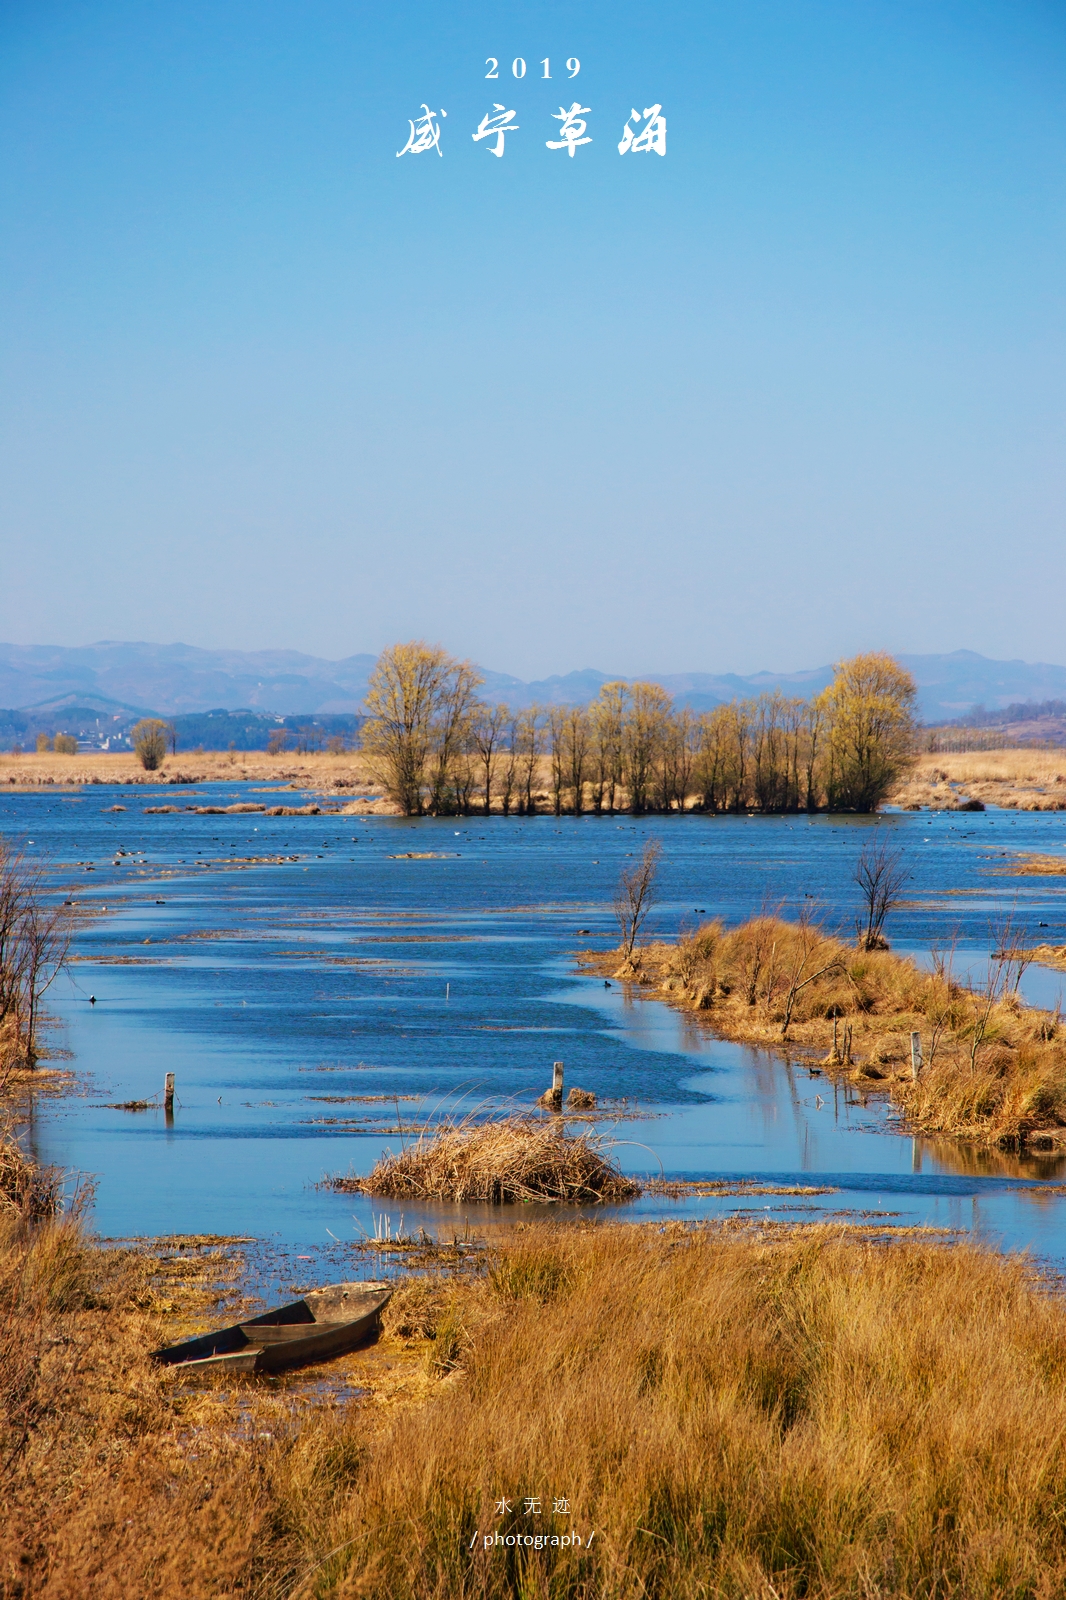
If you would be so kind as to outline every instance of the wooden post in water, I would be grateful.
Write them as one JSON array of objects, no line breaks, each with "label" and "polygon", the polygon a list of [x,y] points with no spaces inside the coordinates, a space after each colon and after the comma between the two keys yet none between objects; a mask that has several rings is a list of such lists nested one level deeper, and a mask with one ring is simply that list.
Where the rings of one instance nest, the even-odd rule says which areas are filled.
[{"label": "wooden post in water", "polygon": [[553,1063],[553,1080],[551,1088],[545,1091],[539,1099],[538,1104],[550,1110],[558,1111],[562,1108],[563,1085],[563,1063],[558,1061]]},{"label": "wooden post in water", "polygon": [[839,1064],[840,1060],[838,1045],[838,1019],[834,1016],[833,1023],[833,1037],[832,1054],[831,1059],[834,1064]]},{"label": "wooden post in water", "polygon": [[169,1071],[165,1076],[164,1101],[164,1108],[166,1113],[172,1114],[173,1110],[175,1081],[175,1074]]},{"label": "wooden post in water", "polygon": [[911,1067],[912,1077],[915,1082],[919,1079],[923,1064],[920,1032],[912,1031],[910,1036],[911,1050]]}]

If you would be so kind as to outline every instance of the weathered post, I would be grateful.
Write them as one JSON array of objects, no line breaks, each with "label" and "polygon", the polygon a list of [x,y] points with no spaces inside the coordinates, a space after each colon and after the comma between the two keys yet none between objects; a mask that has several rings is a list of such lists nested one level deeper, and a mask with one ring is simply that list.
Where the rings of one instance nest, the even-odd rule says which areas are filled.
[{"label": "weathered post", "polygon": [[838,1044],[838,1018],[834,1017],[833,1022],[833,1041],[831,1058],[832,1064],[840,1064],[840,1058]]},{"label": "weathered post", "polygon": [[912,1080],[917,1081],[920,1076],[923,1064],[920,1032],[912,1031],[910,1036],[911,1052],[911,1064]]},{"label": "weathered post", "polygon": [[553,1080],[551,1088],[546,1090],[539,1099],[538,1103],[548,1109],[559,1111],[562,1107],[563,1087],[563,1063],[558,1061],[553,1064]]},{"label": "weathered post", "polygon": [[175,1081],[175,1074],[169,1071],[165,1076],[164,1101],[164,1108],[166,1113],[172,1114],[173,1112]]}]

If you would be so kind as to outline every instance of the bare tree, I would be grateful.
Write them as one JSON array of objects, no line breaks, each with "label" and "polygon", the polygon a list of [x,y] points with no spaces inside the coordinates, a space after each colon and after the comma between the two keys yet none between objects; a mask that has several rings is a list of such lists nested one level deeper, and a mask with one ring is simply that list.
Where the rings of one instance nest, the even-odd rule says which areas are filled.
[{"label": "bare tree", "polygon": [[[759,981],[764,967],[769,960],[771,975],[775,969],[776,955],[776,941],[773,937],[774,922],[764,914],[750,924],[748,930],[748,951],[744,966],[746,981],[745,1001],[749,1008],[754,1008],[757,1002]],[[772,975],[767,984],[767,995],[768,999],[773,980]]]},{"label": "bare tree", "polygon": [[543,750],[543,738],[545,715],[543,708],[534,703],[524,711],[518,719],[517,738],[520,761],[521,792],[520,809],[524,815],[533,815],[536,811],[534,792],[538,762]]},{"label": "bare tree", "polygon": [[551,783],[553,808],[556,817],[562,814],[562,793],[565,781],[565,770],[566,760],[564,744],[564,737],[567,712],[563,706],[551,705],[547,711],[548,751],[550,762]]},{"label": "bare tree", "polygon": [[469,797],[473,784],[473,767],[466,759],[471,751],[471,724],[479,705],[476,692],[482,680],[470,662],[451,662],[438,704],[433,728],[435,763],[429,808],[435,815],[446,814],[452,811],[466,812],[469,808]]},{"label": "bare tree", "polygon": [[584,808],[585,775],[589,743],[589,719],[586,711],[580,707],[569,710],[563,724],[564,784],[572,791],[574,815],[582,815]]},{"label": "bare tree", "polygon": [[800,914],[798,946],[790,970],[781,1030],[781,1040],[787,1039],[796,1000],[803,989],[831,971],[843,970],[839,959],[835,955],[812,971],[808,970],[824,946],[823,936],[820,928],[814,923],[812,911],[805,906]]},{"label": "bare tree", "polygon": [[589,706],[589,718],[593,734],[595,770],[594,807],[598,813],[605,807],[613,814],[622,780],[624,733],[629,696],[628,685],[618,680],[601,686],[597,699]]},{"label": "bare tree", "polygon": [[654,888],[661,851],[660,845],[654,841],[647,841],[640,862],[630,870],[622,869],[614,901],[614,908],[621,932],[621,946],[626,960],[630,959],[643,925],[654,904]]},{"label": "bare tree", "polygon": [[506,741],[503,747],[503,759],[498,785],[502,813],[505,817],[509,815],[514,801],[515,788],[518,770],[519,744],[519,718],[509,715],[506,733]]},{"label": "bare tree", "polygon": [[927,1066],[933,1067],[944,1033],[951,1028],[957,1017],[957,987],[954,971],[954,961],[958,939],[958,930],[954,929],[946,947],[934,944],[929,952],[936,986],[926,1006],[926,1017],[931,1027]]},{"label": "bare tree", "polygon": [[10,850],[0,839],[0,1047],[5,1047],[8,1066],[23,1064],[32,1068],[38,1059],[38,1038],[41,1000],[65,962],[71,937],[70,916],[63,907],[48,906],[44,897],[41,870],[28,864],[24,856]]},{"label": "bare tree", "polygon": [[668,694],[658,684],[637,682],[629,686],[630,703],[624,726],[624,782],[628,794],[629,808],[633,813],[641,813],[649,809],[657,770],[661,758],[666,726],[672,711],[672,703]]},{"label": "bare tree", "polygon": [[979,1050],[985,1042],[994,1009],[997,1004],[1016,994],[1025,971],[1033,959],[1032,951],[1024,945],[1012,912],[1001,921],[990,925],[992,948],[990,952],[988,972],[983,994],[975,995],[975,1013],[971,1027],[970,1070],[975,1073]]},{"label": "bare tree", "polygon": [[864,916],[856,920],[857,944],[861,950],[876,950],[889,948],[883,930],[888,912],[900,903],[902,887],[911,877],[904,863],[902,849],[890,847],[886,841],[882,840],[875,844],[868,841],[863,848],[852,876],[860,889],[865,909]]},{"label": "bare tree", "polygon": [[821,744],[826,716],[824,697],[817,696],[805,705],[803,716],[805,741],[804,746],[804,806],[809,813],[817,810],[817,789],[816,778],[821,752]]},{"label": "bare tree", "polygon": [[471,735],[482,769],[483,813],[490,815],[493,789],[494,773],[497,753],[510,720],[509,708],[501,703],[490,709],[486,704],[479,707],[471,723]]}]

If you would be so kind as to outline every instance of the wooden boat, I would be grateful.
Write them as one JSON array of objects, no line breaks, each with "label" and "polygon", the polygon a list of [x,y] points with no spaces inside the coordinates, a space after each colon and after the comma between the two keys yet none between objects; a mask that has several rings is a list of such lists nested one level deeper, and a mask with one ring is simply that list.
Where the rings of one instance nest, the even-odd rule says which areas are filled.
[{"label": "wooden boat", "polygon": [[378,1319],[393,1290],[385,1283],[350,1282],[327,1286],[306,1294],[303,1298],[246,1322],[151,1352],[153,1360],[163,1365],[179,1367],[183,1372],[232,1371],[251,1373],[273,1372],[314,1363],[343,1354],[370,1338],[376,1330]]}]

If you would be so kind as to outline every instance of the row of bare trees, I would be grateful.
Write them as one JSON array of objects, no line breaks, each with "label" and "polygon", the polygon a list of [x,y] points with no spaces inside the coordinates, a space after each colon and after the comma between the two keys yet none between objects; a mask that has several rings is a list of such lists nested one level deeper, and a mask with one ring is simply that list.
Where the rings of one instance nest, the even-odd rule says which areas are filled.
[{"label": "row of bare trees", "polygon": [[583,812],[747,811],[786,812],[823,810],[875,811],[912,757],[915,736],[913,679],[891,657],[877,652],[841,662],[831,686],[810,701],[775,693],[721,705],[702,715],[676,706],[657,683],[612,681],[587,706],[489,706],[477,696],[482,680],[470,663],[455,660],[439,649],[415,642],[386,649],[377,663],[367,694],[363,746],[382,783],[405,814]]},{"label": "row of bare trees", "polygon": [[37,1065],[42,999],[66,959],[70,938],[70,921],[63,908],[51,904],[44,893],[40,870],[0,839],[0,1084],[11,1068]]}]

